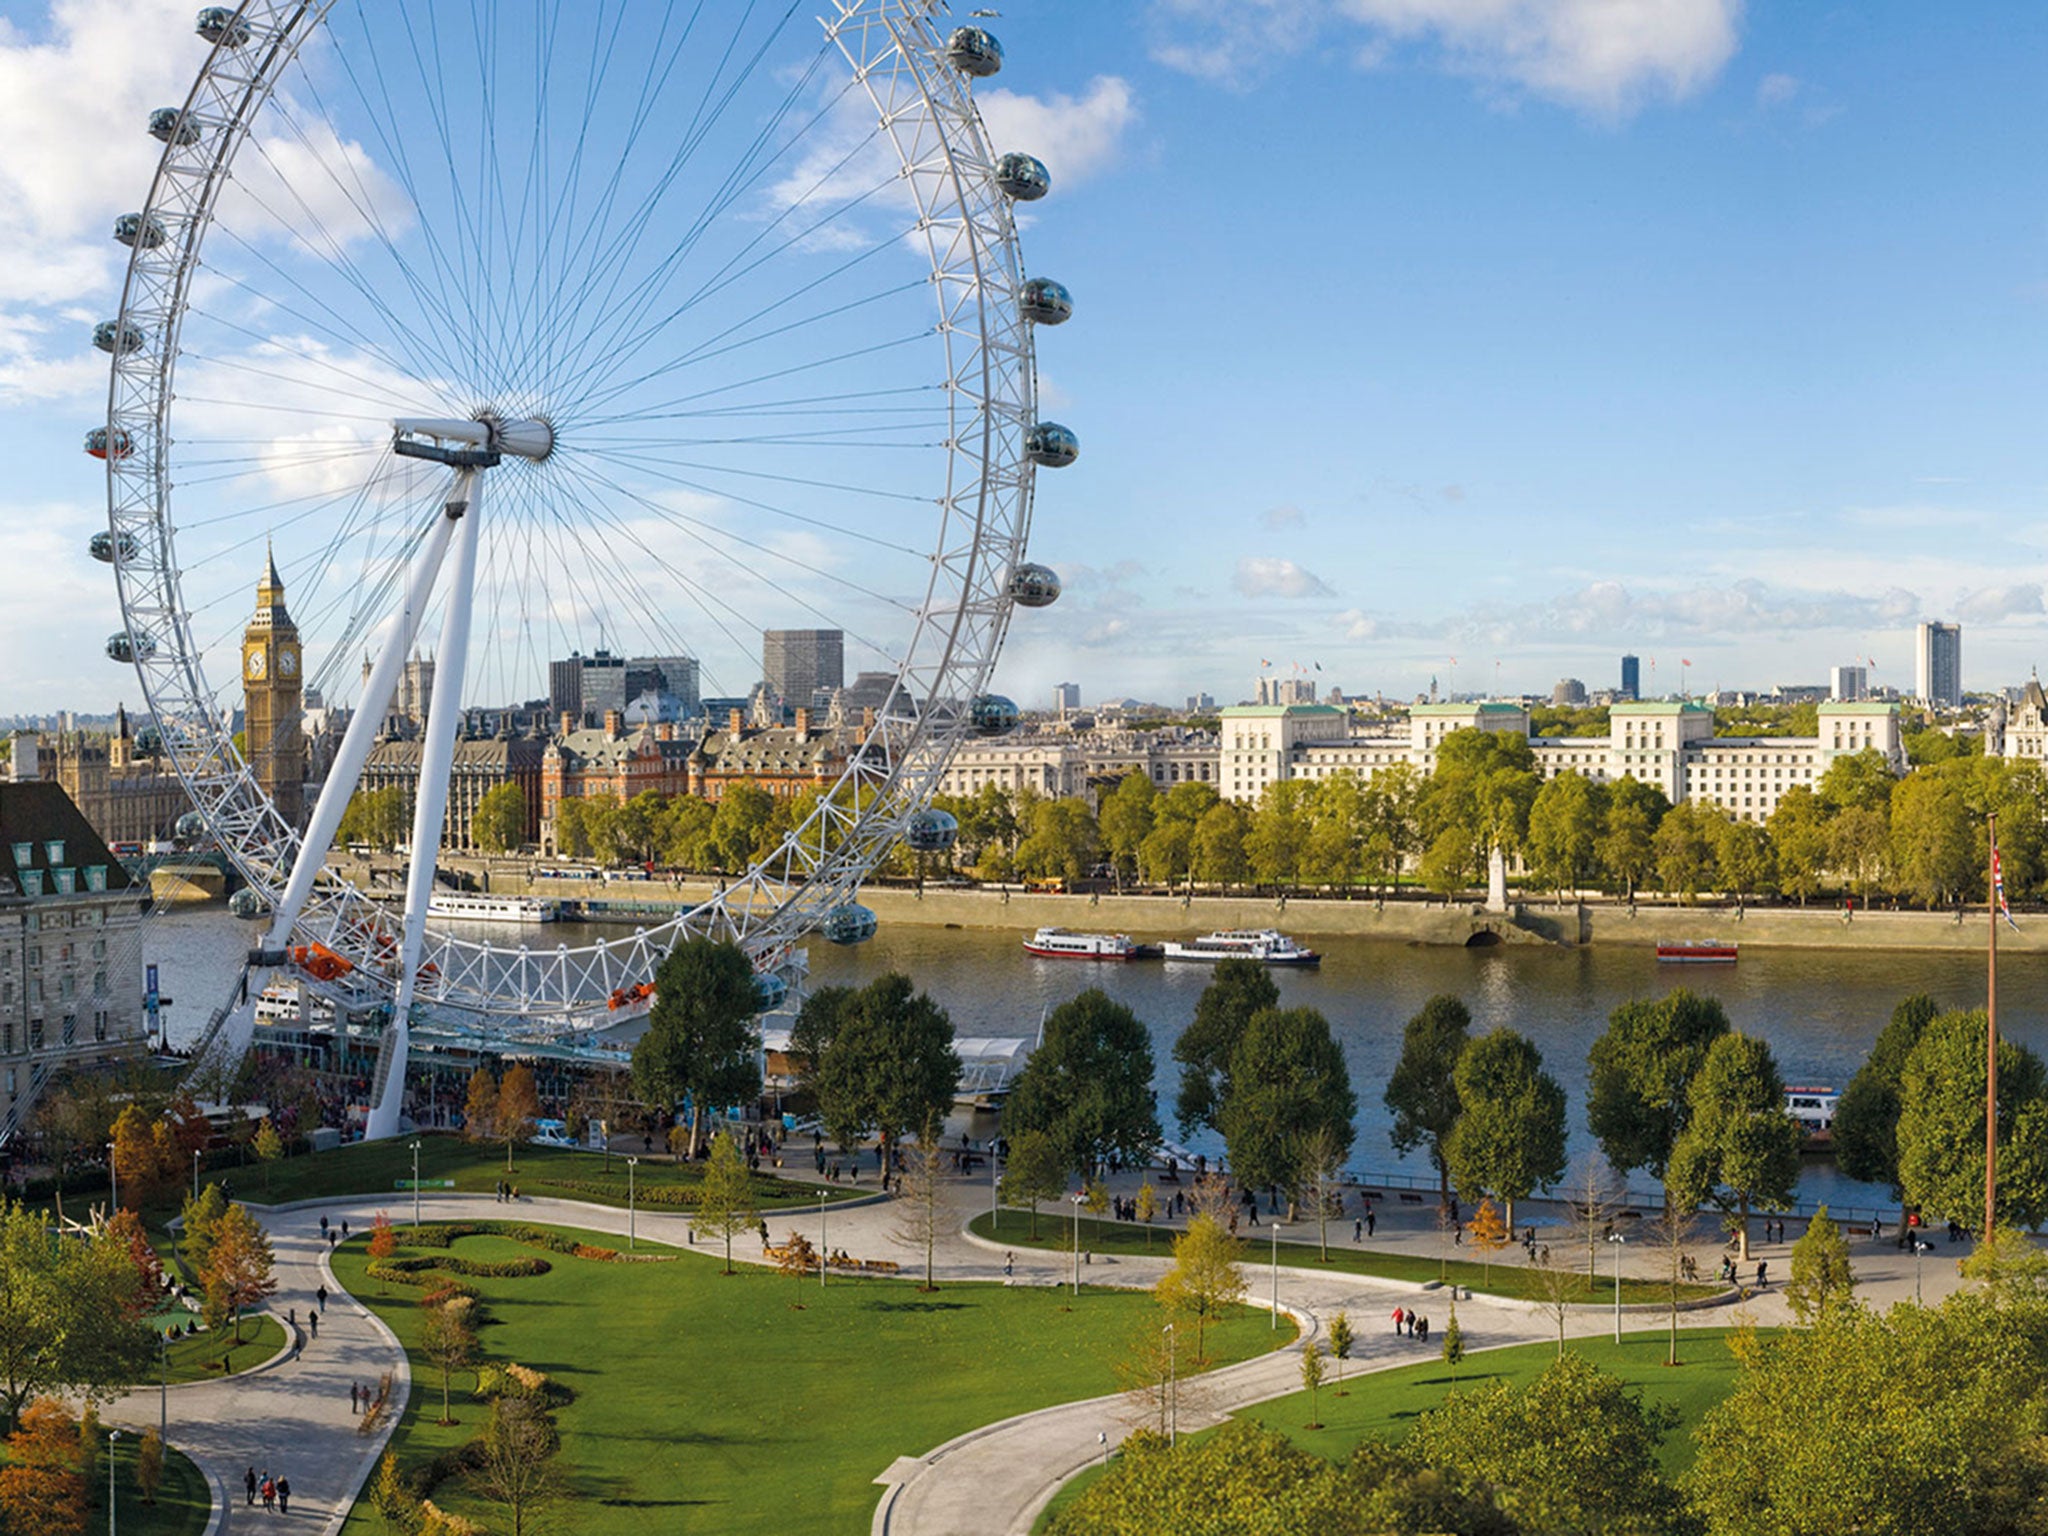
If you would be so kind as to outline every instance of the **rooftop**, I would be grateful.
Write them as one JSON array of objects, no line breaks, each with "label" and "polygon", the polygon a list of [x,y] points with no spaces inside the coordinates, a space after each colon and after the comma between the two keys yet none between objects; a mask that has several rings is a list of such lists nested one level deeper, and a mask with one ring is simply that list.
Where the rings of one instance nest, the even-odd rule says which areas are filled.
[{"label": "rooftop", "polygon": [[1240,705],[1224,707],[1219,714],[1224,718],[1259,718],[1342,717],[1348,712],[1336,706],[1317,704],[1291,704],[1287,705]]}]

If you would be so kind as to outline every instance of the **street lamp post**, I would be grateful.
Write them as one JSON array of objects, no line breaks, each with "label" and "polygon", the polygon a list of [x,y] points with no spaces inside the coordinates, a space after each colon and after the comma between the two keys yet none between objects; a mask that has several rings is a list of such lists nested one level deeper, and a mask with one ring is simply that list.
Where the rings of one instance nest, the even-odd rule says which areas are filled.
[{"label": "street lamp post", "polygon": [[110,1141],[106,1145],[109,1156],[108,1160],[110,1181],[110,1206],[109,1215],[118,1210],[118,1173],[115,1156],[116,1144]]},{"label": "street lamp post", "polygon": [[1609,1233],[1606,1240],[1614,1247],[1614,1340],[1618,1344],[1621,1338],[1621,1308],[1620,1275],[1621,1247],[1626,1241],[1621,1233]]},{"label": "street lamp post", "polygon": [[629,1252],[634,1249],[636,1241],[636,1229],[635,1172],[637,1168],[638,1157],[630,1155],[625,1158],[628,1167],[629,1187]]},{"label": "street lamp post", "polygon": [[1921,1283],[1922,1279],[1922,1256],[1929,1246],[1914,1233],[1911,1238],[1915,1260],[1915,1296],[1916,1306],[1922,1303]]},{"label": "street lamp post", "polygon": [[827,1244],[828,1236],[827,1197],[826,1192],[822,1186],[820,1192],[820,1215],[821,1231],[819,1252],[820,1288],[825,1288],[827,1281],[828,1255],[829,1251]]},{"label": "street lamp post", "polygon": [[159,1338],[161,1376],[160,1383],[160,1442],[167,1442],[167,1410],[168,1356],[169,1332],[159,1329]]},{"label": "street lamp post", "polygon": [[193,1173],[192,1196],[196,1202],[199,1197],[200,1166],[203,1152],[199,1149],[194,1149],[192,1154],[193,1166]]},{"label": "street lamp post", "polygon": [[1170,1449],[1177,1441],[1177,1386],[1176,1353],[1177,1340],[1174,1325],[1170,1323],[1164,1327],[1168,1351],[1168,1416]]},{"label": "street lamp post", "polygon": [[420,1161],[421,1142],[415,1138],[410,1145],[413,1162],[414,1225],[417,1229],[421,1223]]},{"label": "street lamp post", "polygon": [[111,1429],[108,1434],[109,1451],[108,1456],[108,1468],[109,1490],[108,1502],[109,1522],[109,1536],[116,1536],[116,1496],[114,1447],[122,1435],[119,1429]]},{"label": "street lamp post", "polygon": [[996,1139],[993,1135],[989,1138],[988,1153],[991,1187],[991,1231],[999,1230],[1000,1219],[999,1206],[999,1192],[996,1149]]},{"label": "street lamp post", "polygon": [[1280,1224],[1276,1219],[1271,1225],[1271,1316],[1270,1329],[1277,1332],[1279,1312],[1277,1298],[1278,1284],[1277,1243]]},{"label": "street lamp post", "polygon": [[1073,1289],[1073,1296],[1078,1297],[1081,1257],[1080,1221],[1081,1211],[1085,1198],[1085,1193],[1078,1192],[1072,1196],[1074,1216]]}]

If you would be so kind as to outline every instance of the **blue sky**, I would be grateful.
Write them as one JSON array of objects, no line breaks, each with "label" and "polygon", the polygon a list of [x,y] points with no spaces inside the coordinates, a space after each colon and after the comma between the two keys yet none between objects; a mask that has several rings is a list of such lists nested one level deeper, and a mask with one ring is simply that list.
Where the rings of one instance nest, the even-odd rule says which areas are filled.
[{"label": "blue sky", "polygon": [[[1069,677],[1089,696],[1244,695],[1263,661],[1401,697],[1429,684],[1541,690],[1562,674],[1609,685],[1622,650],[1658,659],[1657,685],[1740,686],[1824,680],[1828,665],[1875,658],[1878,682],[1911,686],[1911,626],[1922,617],[1961,620],[1969,687],[2018,681],[2043,654],[2043,365],[2048,356],[2048,206],[2042,99],[2048,12],[2029,4],[1742,7],[1733,0],[1119,0],[1020,0],[995,21],[1010,63],[983,96],[999,146],[1042,152],[1056,181],[1024,232],[1028,264],[1075,289],[1077,318],[1040,341],[1047,410],[1081,434],[1082,463],[1042,480],[1032,549],[1068,577],[1063,603],[1015,624],[1000,680],[1027,705]],[[82,559],[98,486],[76,443],[96,386],[83,332],[109,305],[113,270],[98,228],[135,199],[150,148],[133,124],[167,77],[150,39],[189,33],[191,6],[67,1],[0,7],[0,133],[33,152],[0,173],[0,245],[22,255],[0,285],[0,558],[37,576],[0,611],[0,709],[103,708],[132,688],[96,650],[116,621],[104,569]],[[81,47],[119,24],[126,52]]]}]

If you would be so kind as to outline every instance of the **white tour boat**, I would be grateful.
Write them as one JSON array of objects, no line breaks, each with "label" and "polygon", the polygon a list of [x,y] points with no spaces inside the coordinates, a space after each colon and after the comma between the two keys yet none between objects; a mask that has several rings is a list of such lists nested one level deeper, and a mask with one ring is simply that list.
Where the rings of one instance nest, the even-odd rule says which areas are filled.
[{"label": "white tour boat", "polygon": [[557,904],[552,901],[529,897],[492,895],[436,890],[430,898],[427,915],[433,919],[474,923],[513,924],[534,924],[554,922],[559,914]]},{"label": "white tour boat", "polygon": [[1275,929],[1219,931],[1191,941],[1166,941],[1163,947],[1164,959],[1212,963],[1227,959],[1248,959],[1269,965],[1294,966],[1315,966],[1321,961],[1319,954]]},{"label": "white tour boat", "polygon": [[1077,932],[1060,927],[1042,927],[1022,941],[1024,949],[1034,957],[1105,961],[1124,961],[1140,958],[1143,948],[1125,934]]}]

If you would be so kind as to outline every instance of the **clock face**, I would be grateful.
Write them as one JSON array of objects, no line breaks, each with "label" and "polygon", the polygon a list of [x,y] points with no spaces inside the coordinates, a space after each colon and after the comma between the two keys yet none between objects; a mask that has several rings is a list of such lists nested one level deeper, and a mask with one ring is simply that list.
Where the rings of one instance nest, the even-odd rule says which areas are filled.
[{"label": "clock face", "polygon": [[281,676],[290,677],[296,674],[298,667],[298,656],[296,651],[288,647],[280,651],[278,662],[278,669]]},{"label": "clock face", "polygon": [[253,648],[246,653],[245,664],[246,676],[251,679],[261,679],[266,675],[267,661],[266,653],[261,648]]}]

